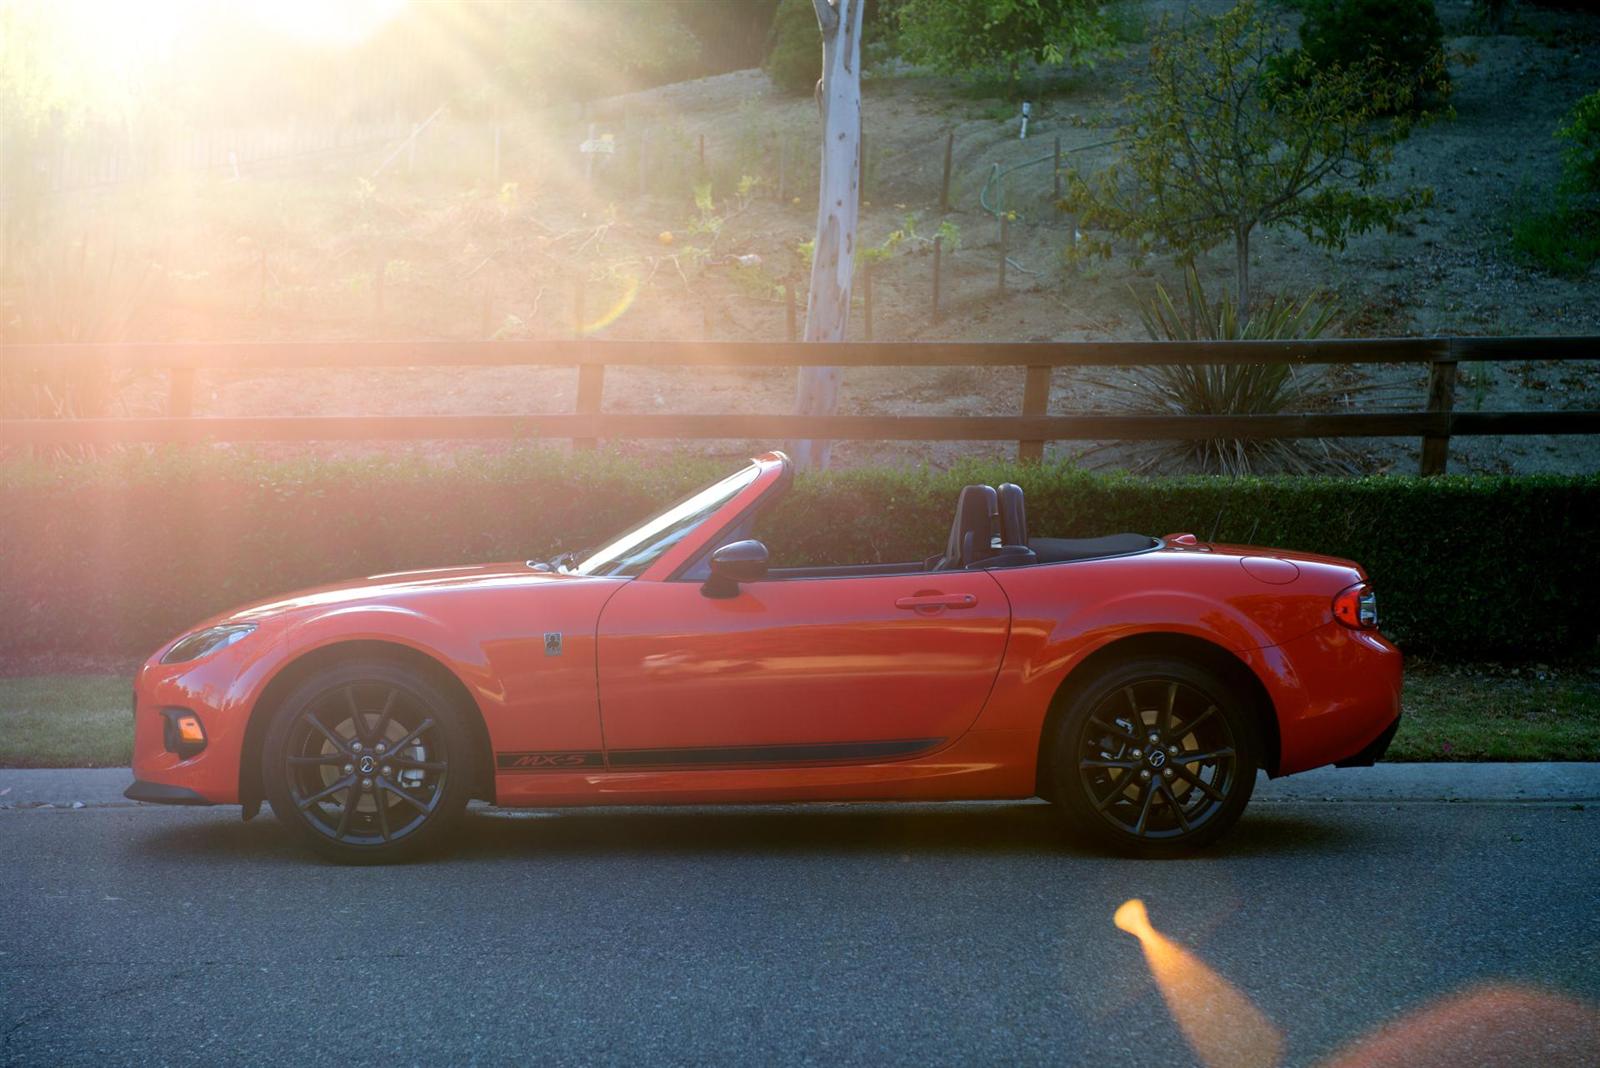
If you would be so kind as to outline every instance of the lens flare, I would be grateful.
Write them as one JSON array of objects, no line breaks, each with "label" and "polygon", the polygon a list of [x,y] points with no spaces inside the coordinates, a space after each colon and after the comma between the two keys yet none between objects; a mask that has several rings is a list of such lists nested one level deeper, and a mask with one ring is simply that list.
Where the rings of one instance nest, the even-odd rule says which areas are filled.
[{"label": "lens flare", "polygon": [[1209,1068],[1225,1066],[1244,1068],[1268,1068],[1281,1060],[1284,1043],[1282,1034],[1249,999],[1201,961],[1153,929],[1143,901],[1131,898],[1117,909],[1112,920],[1116,926],[1139,940],[1157,987],[1198,1061]]},{"label": "lens flare", "polygon": [[582,336],[589,336],[611,325],[620,319],[631,307],[641,288],[639,278],[629,275],[622,280],[622,292],[612,306],[597,319],[580,324],[579,331]]}]

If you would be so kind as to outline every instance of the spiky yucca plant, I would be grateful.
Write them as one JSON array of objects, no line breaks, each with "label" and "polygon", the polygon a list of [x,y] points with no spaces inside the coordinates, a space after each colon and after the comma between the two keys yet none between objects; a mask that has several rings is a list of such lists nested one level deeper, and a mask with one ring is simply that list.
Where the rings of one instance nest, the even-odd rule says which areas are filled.
[{"label": "spiky yucca plant", "polygon": [[[1169,365],[1138,369],[1118,378],[1097,380],[1115,410],[1145,414],[1245,415],[1328,409],[1369,387],[1336,383],[1324,367],[1310,370],[1285,364],[1228,364],[1220,365]],[[1194,267],[1186,269],[1181,307],[1158,281],[1150,298],[1133,293],[1146,332],[1156,341],[1312,339],[1321,336],[1340,314],[1336,305],[1311,294],[1301,300],[1265,300],[1242,316],[1236,298],[1225,290],[1217,302],[1208,300]],[[1297,473],[1353,470],[1353,455],[1337,443],[1323,440],[1210,438],[1188,441],[1154,442],[1137,463],[1141,469],[1188,464],[1208,473],[1245,474],[1278,471]]]}]

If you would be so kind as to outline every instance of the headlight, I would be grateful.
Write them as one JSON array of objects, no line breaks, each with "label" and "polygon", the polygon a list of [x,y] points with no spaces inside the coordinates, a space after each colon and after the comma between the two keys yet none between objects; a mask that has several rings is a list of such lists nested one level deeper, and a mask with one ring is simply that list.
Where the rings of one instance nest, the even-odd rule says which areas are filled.
[{"label": "headlight", "polygon": [[162,664],[180,663],[195,660],[241,640],[256,629],[256,624],[228,624],[206,628],[186,636],[173,645],[161,659]]}]

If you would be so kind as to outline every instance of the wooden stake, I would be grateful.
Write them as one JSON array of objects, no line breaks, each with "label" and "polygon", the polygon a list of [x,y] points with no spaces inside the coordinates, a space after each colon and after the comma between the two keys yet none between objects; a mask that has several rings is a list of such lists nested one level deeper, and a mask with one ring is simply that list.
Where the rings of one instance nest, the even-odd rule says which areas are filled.
[{"label": "wooden stake", "polygon": [[941,281],[942,247],[943,242],[942,235],[934,237],[933,253],[932,296],[931,301],[932,321],[937,324],[941,318]]},{"label": "wooden stake", "polygon": [[1000,216],[999,245],[998,291],[1003,295],[1006,291],[1006,271],[1008,255],[1008,219],[1006,213],[1002,212]]},{"label": "wooden stake", "polygon": [[944,157],[939,209],[942,214],[948,212],[954,135],[953,129],[947,135]]},{"label": "wooden stake", "polygon": [[780,203],[786,200],[786,138],[779,134],[777,141],[777,155],[776,198]]},{"label": "wooden stake", "polygon": [[869,263],[865,267],[863,273],[864,333],[865,341],[871,342],[873,338],[873,265]]},{"label": "wooden stake", "polygon": [[792,277],[785,283],[786,301],[786,315],[787,339],[792,342],[798,340],[797,323],[797,312],[796,279]]},{"label": "wooden stake", "polygon": [[381,326],[384,316],[384,293],[386,270],[386,258],[380,258],[374,272],[373,290],[374,294],[374,319]]}]

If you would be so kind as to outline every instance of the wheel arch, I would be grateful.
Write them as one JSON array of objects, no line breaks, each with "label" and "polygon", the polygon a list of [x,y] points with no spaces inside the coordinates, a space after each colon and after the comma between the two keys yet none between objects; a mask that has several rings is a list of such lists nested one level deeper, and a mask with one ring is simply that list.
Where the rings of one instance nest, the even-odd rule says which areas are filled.
[{"label": "wheel arch", "polygon": [[314,672],[335,663],[356,658],[380,659],[398,663],[421,673],[457,701],[476,751],[471,796],[494,801],[493,751],[486,723],[476,700],[460,677],[439,659],[411,645],[379,639],[358,639],[331,643],[307,651],[282,665],[267,683],[252,707],[241,750],[239,776],[239,796],[247,819],[256,814],[265,796],[261,773],[261,752],[273,711],[301,681]]},{"label": "wheel arch", "polygon": [[1055,791],[1049,764],[1050,747],[1048,741],[1074,695],[1112,665],[1139,657],[1160,656],[1186,660],[1211,669],[1249,695],[1262,740],[1262,765],[1271,776],[1277,776],[1282,746],[1276,708],[1268,690],[1256,672],[1235,653],[1218,643],[1192,635],[1170,632],[1144,632],[1110,641],[1093,651],[1067,673],[1053,695],[1041,729],[1036,766],[1036,792],[1047,799]]}]

